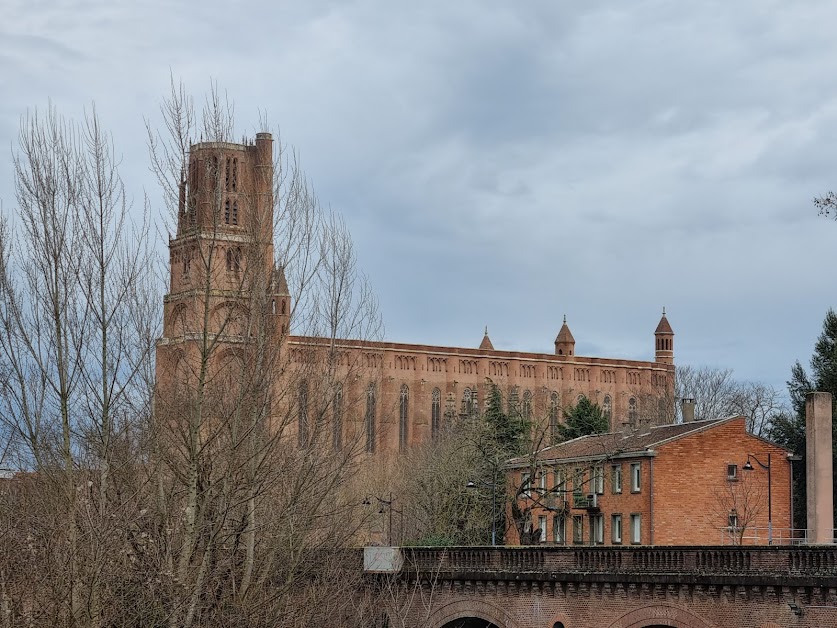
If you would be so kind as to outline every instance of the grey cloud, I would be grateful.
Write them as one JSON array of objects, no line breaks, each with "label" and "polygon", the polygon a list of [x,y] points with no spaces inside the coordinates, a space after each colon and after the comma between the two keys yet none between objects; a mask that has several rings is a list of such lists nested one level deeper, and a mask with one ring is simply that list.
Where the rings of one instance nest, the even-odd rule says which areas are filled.
[{"label": "grey cloud", "polygon": [[[477,345],[486,322],[497,348],[548,351],[566,312],[581,352],[648,358],[653,350],[652,333],[664,304],[676,329],[678,361],[734,367],[740,375],[782,385],[793,359],[807,357],[827,306],[834,305],[837,225],[816,218],[809,198],[835,186],[834,144],[837,139],[837,42],[831,33],[837,10],[832,1],[672,3],[655,0],[571,3],[429,2],[406,5],[366,2],[249,3],[230,11],[230,3],[20,2],[13,4],[3,28],[15,36],[0,39],[0,55],[23,61],[0,78],[10,98],[0,110],[0,144],[10,145],[19,114],[51,97],[74,115],[92,99],[116,132],[136,196],[153,185],[146,172],[142,116],[155,116],[156,96],[166,91],[169,70],[200,90],[212,76],[235,98],[243,132],[253,132],[260,109],[282,125],[284,138],[295,144],[322,199],[344,213],[357,241],[361,262],[377,287],[392,340]],[[10,164],[0,161],[0,197],[10,204]]]}]

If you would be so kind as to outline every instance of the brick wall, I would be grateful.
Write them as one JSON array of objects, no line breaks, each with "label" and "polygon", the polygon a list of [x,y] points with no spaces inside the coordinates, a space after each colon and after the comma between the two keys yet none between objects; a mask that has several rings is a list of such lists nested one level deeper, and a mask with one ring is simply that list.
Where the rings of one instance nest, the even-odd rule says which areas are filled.
[{"label": "brick wall", "polygon": [[[750,533],[746,528],[758,528],[761,543],[765,543],[768,523],[768,473],[752,460],[753,471],[742,470],[749,453],[755,454],[762,463],[767,463],[767,456],[771,454],[771,489],[774,538],[784,540],[791,526],[790,481],[790,466],[786,451],[746,433],[745,418],[740,418],[660,447],[654,465],[654,543],[660,545],[709,544],[724,542],[719,528],[727,525],[727,516],[731,508],[735,507],[744,530],[745,544]],[[737,466],[737,479],[729,481],[727,468],[729,464]]]}]

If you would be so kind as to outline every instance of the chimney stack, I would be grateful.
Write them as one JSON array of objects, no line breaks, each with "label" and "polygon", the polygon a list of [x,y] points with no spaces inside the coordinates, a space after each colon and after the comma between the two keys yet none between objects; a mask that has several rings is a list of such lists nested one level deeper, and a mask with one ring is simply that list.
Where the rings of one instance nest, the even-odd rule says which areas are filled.
[{"label": "chimney stack", "polygon": [[806,460],[807,482],[807,523],[809,544],[832,544],[834,536],[832,453],[832,394],[823,392],[811,392],[806,395]]},{"label": "chimney stack", "polygon": [[681,408],[683,421],[684,423],[691,422],[695,421],[695,399],[688,397],[681,400]]}]

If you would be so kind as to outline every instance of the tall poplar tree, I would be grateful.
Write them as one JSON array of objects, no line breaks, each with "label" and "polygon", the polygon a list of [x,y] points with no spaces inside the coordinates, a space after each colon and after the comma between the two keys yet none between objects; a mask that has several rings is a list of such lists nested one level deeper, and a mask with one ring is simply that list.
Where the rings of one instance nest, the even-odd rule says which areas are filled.
[{"label": "tall poplar tree", "polygon": [[[798,360],[793,366],[787,386],[794,413],[777,416],[770,431],[771,439],[800,455],[805,455],[805,398],[807,393],[815,391],[832,393],[832,421],[837,420],[837,313],[832,309],[828,309],[823,324],[823,330],[815,344],[814,353],[810,361],[810,374]],[[805,495],[806,479],[806,470],[804,462],[794,465],[794,526],[798,528],[806,527],[807,512]],[[832,430],[833,438],[834,468],[837,472],[837,426],[833,425]],[[837,504],[837,476],[835,482],[835,504]]]}]

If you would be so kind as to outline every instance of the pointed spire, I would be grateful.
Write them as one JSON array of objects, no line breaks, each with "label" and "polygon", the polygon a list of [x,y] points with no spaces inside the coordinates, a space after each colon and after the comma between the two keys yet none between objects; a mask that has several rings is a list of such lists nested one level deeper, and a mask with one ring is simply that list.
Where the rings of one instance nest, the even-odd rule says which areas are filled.
[{"label": "pointed spire", "polygon": [[272,280],[273,288],[274,293],[281,295],[289,295],[289,291],[283,265],[279,265],[274,268]]},{"label": "pointed spire", "polygon": [[665,306],[663,309],[662,316],[658,325],[655,331],[655,334],[669,334],[673,335],[674,333],[672,328],[666,317]]},{"label": "pointed spire", "polygon": [[555,342],[558,343],[574,343],[575,341],[573,336],[567,324],[566,319],[566,315],[564,315],[563,323]]},{"label": "pointed spire", "polygon": [[478,349],[490,350],[494,350],[493,345],[488,335],[488,329],[486,324],[485,328],[484,337]]},{"label": "pointed spire", "polygon": [[563,355],[572,356],[574,353],[575,340],[566,322],[566,315],[564,315],[562,326],[554,342],[556,355]]}]

